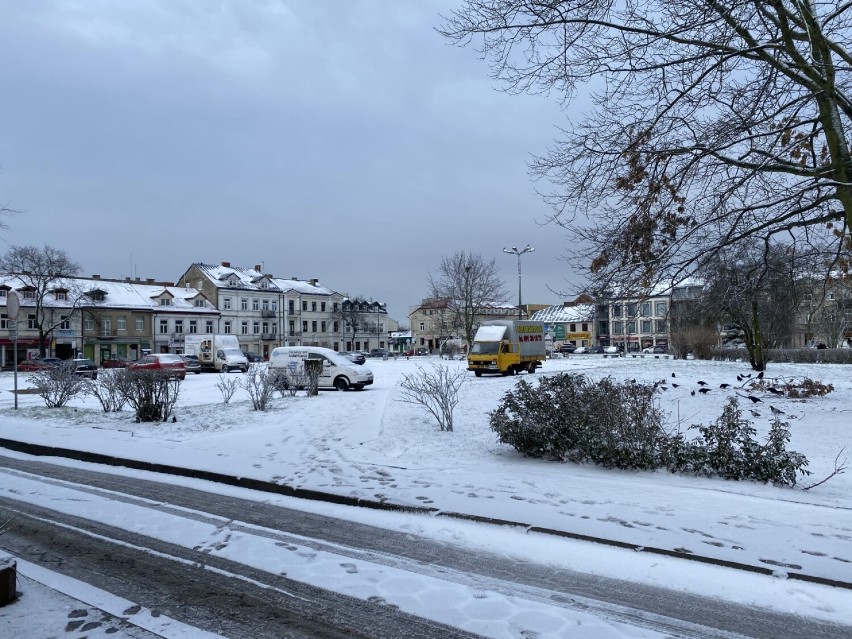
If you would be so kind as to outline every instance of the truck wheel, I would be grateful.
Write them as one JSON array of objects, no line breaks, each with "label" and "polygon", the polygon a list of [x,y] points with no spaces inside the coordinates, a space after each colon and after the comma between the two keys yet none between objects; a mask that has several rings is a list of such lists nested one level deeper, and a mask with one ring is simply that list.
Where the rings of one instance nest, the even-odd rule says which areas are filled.
[{"label": "truck wheel", "polygon": [[339,391],[346,391],[349,387],[348,381],[343,377],[338,377],[334,382],[334,387]]},{"label": "truck wheel", "polygon": [[531,362],[528,367],[528,372],[531,373],[535,373],[536,368],[536,364],[535,362]]},{"label": "truck wheel", "polygon": [[477,370],[475,371],[474,372],[476,377],[481,377],[482,375],[482,371]]},{"label": "truck wheel", "polygon": [[230,372],[229,369],[229,367],[225,364],[223,364],[221,368],[221,373],[225,374]]}]

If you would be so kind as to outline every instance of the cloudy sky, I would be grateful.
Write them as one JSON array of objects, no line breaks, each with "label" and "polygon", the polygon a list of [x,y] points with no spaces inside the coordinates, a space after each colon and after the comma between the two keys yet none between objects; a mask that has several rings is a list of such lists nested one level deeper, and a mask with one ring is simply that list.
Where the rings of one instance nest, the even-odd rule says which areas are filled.
[{"label": "cloudy sky", "polygon": [[501,253],[504,246],[532,244],[537,251],[523,258],[523,299],[530,303],[558,303],[575,276],[562,259],[566,239],[558,228],[538,225],[549,212],[525,171],[530,154],[544,152],[565,117],[554,97],[511,96],[499,91],[473,50],[453,47],[435,32],[441,17],[460,1],[211,0],[29,0],[0,3],[0,88],[0,204],[18,210],[0,234],[0,252],[12,245],[48,245],[65,249],[87,275],[175,280],[194,262],[258,265],[278,277],[316,278],[334,290],[388,302],[390,313],[405,322],[408,309],[426,294],[426,279],[444,256],[466,249],[496,260],[513,302],[517,300],[517,258]]}]

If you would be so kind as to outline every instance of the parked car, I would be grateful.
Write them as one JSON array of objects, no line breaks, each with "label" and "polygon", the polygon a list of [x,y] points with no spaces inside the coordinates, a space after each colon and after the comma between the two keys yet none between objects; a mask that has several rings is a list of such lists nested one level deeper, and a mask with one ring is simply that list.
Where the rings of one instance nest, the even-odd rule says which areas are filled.
[{"label": "parked car", "polygon": [[667,354],[668,352],[667,348],[663,346],[659,345],[655,345],[653,349],[653,353],[656,354]]},{"label": "parked car", "polygon": [[604,347],[599,345],[595,346],[589,346],[586,352],[590,354],[603,354],[604,352]]},{"label": "parked car", "polygon": [[647,347],[643,348],[641,352],[644,354],[652,354],[654,351],[654,347],[652,346]]},{"label": "parked car", "polygon": [[369,356],[372,358],[386,358],[389,354],[388,350],[383,348],[376,348],[370,350]]},{"label": "parked car", "polygon": [[366,358],[364,354],[356,351],[357,352],[347,352],[342,354],[356,364],[363,364],[366,362]]},{"label": "parked car", "polygon": [[131,363],[130,359],[124,356],[118,355],[111,355],[109,359],[102,361],[101,367],[106,369],[117,368],[125,368]]},{"label": "parked car", "polygon": [[621,352],[621,347],[615,345],[611,345],[604,348],[603,351],[606,354],[617,354]]},{"label": "parked car", "polygon": [[85,358],[77,358],[70,360],[66,360],[65,365],[69,366],[74,374],[96,380],[98,368],[91,359]]},{"label": "parked car", "polygon": [[566,354],[570,354],[575,352],[577,347],[572,343],[563,343],[558,350],[564,355]]},{"label": "parked car", "polygon": [[50,368],[62,365],[63,361],[62,359],[50,357],[39,358],[38,357],[18,362],[17,366],[19,372],[33,372]]},{"label": "parked car", "polygon": [[128,366],[128,370],[161,370],[171,372],[180,380],[184,380],[186,375],[186,365],[183,359],[179,355],[159,353],[161,354],[149,354],[132,363]]},{"label": "parked car", "polygon": [[259,355],[255,353],[251,353],[242,351],[249,363],[255,363],[264,362],[263,358]]},{"label": "parked car", "polygon": [[583,346],[579,346],[574,350],[574,354],[584,354],[589,352],[589,351],[588,347]]},{"label": "parked car", "polygon": [[186,372],[192,372],[196,374],[200,374],[202,370],[201,363],[197,355],[180,355],[181,359],[184,361],[186,368]]},{"label": "parked car", "polygon": [[427,356],[431,353],[429,353],[429,349],[425,347],[418,347],[415,352],[415,355],[420,356]]}]

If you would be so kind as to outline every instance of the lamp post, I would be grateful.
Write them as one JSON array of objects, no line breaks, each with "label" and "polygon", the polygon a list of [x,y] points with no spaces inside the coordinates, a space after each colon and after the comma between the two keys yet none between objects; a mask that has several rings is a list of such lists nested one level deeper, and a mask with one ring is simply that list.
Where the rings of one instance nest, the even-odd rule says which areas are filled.
[{"label": "lamp post", "polygon": [[518,297],[519,319],[522,319],[522,289],[521,280],[522,276],[521,267],[521,256],[527,253],[533,252],[535,249],[528,244],[524,248],[519,250],[517,247],[513,246],[510,248],[503,248],[503,252],[509,254],[516,255],[518,262]]},{"label": "lamp post", "polygon": [[376,322],[377,342],[376,349],[380,348],[380,331],[379,318],[379,314],[381,307],[381,303],[377,301],[373,303],[374,305],[376,313]]}]

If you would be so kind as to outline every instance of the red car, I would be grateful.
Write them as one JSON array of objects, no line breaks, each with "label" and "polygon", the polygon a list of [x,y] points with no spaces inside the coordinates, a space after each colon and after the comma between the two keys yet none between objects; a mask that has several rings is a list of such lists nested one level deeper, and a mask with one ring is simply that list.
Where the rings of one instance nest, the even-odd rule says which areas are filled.
[{"label": "red car", "polygon": [[40,358],[36,357],[23,361],[18,362],[17,367],[19,372],[31,372],[48,369],[62,365],[62,360],[51,357]]},{"label": "red car", "polygon": [[119,355],[113,355],[108,359],[102,361],[101,366],[103,368],[125,368],[131,364],[131,360],[123,356]]},{"label": "red car", "polygon": [[161,370],[173,372],[175,376],[181,380],[184,380],[186,376],[186,365],[183,359],[177,354],[169,354],[161,353],[146,355],[135,362],[130,363],[127,367],[128,370]]}]

